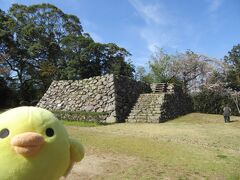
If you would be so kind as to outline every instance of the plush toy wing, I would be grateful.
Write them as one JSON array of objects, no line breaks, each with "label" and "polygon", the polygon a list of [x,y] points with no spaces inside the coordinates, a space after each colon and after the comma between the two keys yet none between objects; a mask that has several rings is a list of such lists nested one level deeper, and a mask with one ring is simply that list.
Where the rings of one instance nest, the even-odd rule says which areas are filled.
[{"label": "plush toy wing", "polygon": [[74,139],[70,138],[70,144],[71,148],[70,146],[71,160],[74,162],[78,162],[82,160],[84,156],[84,149],[81,143],[78,143],[80,142]]},{"label": "plush toy wing", "polygon": [[70,138],[69,137],[70,145],[70,159],[71,157],[70,161],[71,161],[68,169],[64,176],[67,176],[70,171],[72,168],[75,162],[78,162],[82,160],[84,156],[84,149],[81,143],[78,143],[80,142],[74,139]]}]

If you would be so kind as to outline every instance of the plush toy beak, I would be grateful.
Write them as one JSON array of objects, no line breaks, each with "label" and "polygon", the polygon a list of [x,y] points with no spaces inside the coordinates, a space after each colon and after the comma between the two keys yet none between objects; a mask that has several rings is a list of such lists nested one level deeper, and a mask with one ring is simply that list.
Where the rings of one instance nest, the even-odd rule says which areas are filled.
[{"label": "plush toy beak", "polygon": [[11,141],[11,144],[14,149],[16,152],[17,153],[24,156],[31,156],[35,154],[40,150],[44,143],[44,139],[43,136],[37,133],[31,132],[26,132],[21,134],[20,134],[13,137]]}]

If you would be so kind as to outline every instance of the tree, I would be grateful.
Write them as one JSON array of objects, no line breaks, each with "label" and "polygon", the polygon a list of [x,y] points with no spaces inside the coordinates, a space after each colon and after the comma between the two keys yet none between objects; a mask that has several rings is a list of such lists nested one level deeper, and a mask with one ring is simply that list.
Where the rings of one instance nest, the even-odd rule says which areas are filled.
[{"label": "tree", "polygon": [[126,49],[118,47],[116,44],[112,43],[107,43],[109,44],[104,44],[104,46],[105,48],[103,52],[104,52],[105,59],[103,62],[102,74],[111,73],[116,75],[120,75],[127,76],[133,78],[133,74],[135,71],[134,67],[130,60],[124,60],[131,55]]},{"label": "tree", "polygon": [[192,94],[193,101],[194,106],[194,110],[198,112],[207,113],[220,114],[222,109],[223,103],[223,99],[225,99],[225,98],[221,93],[214,91],[212,91],[206,88],[202,88],[200,92],[196,92]]},{"label": "tree", "polygon": [[206,79],[206,77],[208,74],[212,69],[206,61],[210,58],[207,57],[202,55],[199,55],[191,51],[186,51],[186,53],[181,53],[176,55],[173,62],[171,71],[174,77],[175,77],[180,80],[181,80],[183,87],[184,92],[186,92],[190,89],[192,90],[195,88],[199,88],[200,85],[203,84]]},{"label": "tree", "polygon": [[227,70],[226,81],[226,87],[228,87],[228,92],[230,95],[235,104],[239,114],[240,114],[239,102],[240,96],[240,44],[234,46],[230,52],[228,52],[228,55],[224,57],[225,63],[227,63],[228,66],[226,72]]},{"label": "tree", "polygon": [[232,89],[229,93],[230,97],[231,97],[235,104],[239,115],[240,115],[240,107],[239,109],[240,105],[240,92],[235,90],[233,91]]},{"label": "tree", "polygon": [[79,37],[79,41],[73,41],[69,40],[65,41],[67,47],[64,49],[65,55],[69,55],[70,59],[67,63],[67,68],[63,70],[65,75],[67,79],[77,79],[90,78],[88,77],[103,75],[109,73],[117,75],[122,75],[126,76],[133,77],[134,68],[131,62],[125,61],[126,57],[130,56],[130,53],[123,48],[118,47],[117,45],[112,43],[106,44],[96,43],[89,37],[85,38]]},{"label": "tree", "polygon": [[144,67],[143,66],[139,66],[136,68],[135,79],[138,81],[144,81],[144,79],[146,75],[146,71]]},{"label": "tree", "polygon": [[150,59],[149,64],[150,71],[150,75],[155,83],[163,82],[167,82],[172,78],[172,74],[171,73],[170,68],[172,64],[172,56],[169,55],[162,50],[164,49],[161,49],[157,48],[155,53],[153,53]]},{"label": "tree", "polygon": [[28,64],[26,68],[30,76],[37,83],[41,85],[40,89],[45,92],[52,80],[59,80],[61,72],[60,70],[66,67],[64,63],[65,59],[62,58],[62,53],[61,49],[63,45],[62,39],[70,35],[77,37],[82,35],[82,28],[79,19],[75,16],[66,14],[56,7],[50,4],[44,4],[28,6],[14,4],[10,9],[10,14],[12,18],[17,20],[14,31],[18,37],[17,42],[22,46],[24,50],[27,50],[27,57],[26,57]]},{"label": "tree", "polygon": [[[222,102],[224,98],[224,102],[222,104],[227,103],[232,105],[232,108],[236,109],[235,115],[236,114],[240,114],[240,100],[239,102],[240,96],[240,82],[239,78],[240,72],[239,74],[240,66],[240,45],[236,45],[238,46],[234,46],[230,52],[228,52],[228,56],[224,56],[224,61],[215,61],[219,67],[217,70],[216,67],[211,76],[207,79],[207,83],[203,86],[207,89],[216,94],[220,94],[223,98],[218,101]],[[211,97],[207,97],[207,99],[211,99]]]},{"label": "tree", "polygon": [[112,73],[122,75],[133,76],[134,68],[130,61],[125,61],[130,54],[127,50],[111,43],[107,44],[95,43],[88,33],[84,33],[79,19],[73,15],[66,14],[56,7],[50,4],[42,4],[27,6],[14,3],[7,13],[0,11],[0,60],[0,70],[3,71],[2,67],[7,67],[10,71],[11,76],[9,80],[19,93],[20,101],[32,101],[41,97],[53,80],[68,79],[81,79],[108,73]]},{"label": "tree", "polygon": [[206,80],[212,70],[211,65],[207,62],[212,58],[206,57],[208,56],[199,55],[189,50],[184,53],[178,53],[174,55],[170,55],[166,53],[161,49],[158,48],[156,52],[151,56],[149,63],[149,67],[150,71],[144,78],[152,82],[158,83],[161,82],[172,82],[177,83],[182,85],[184,92],[188,92],[190,90],[198,89]]},{"label": "tree", "polygon": [[28,6],[13,4],[9,11],[8,16],[2,12],[0,21],[3,25],[1,28],[1,35],[4,37],[1,41],[1,54],[5,62],[12,71],[14,81],[17,81],[19,85],[18,87],[21,100],[26,100],[26,93],[28,89],[37,86],[42,92],[45,91],[53,79],[57,79],[60,75],[58,70],[61,65],[60,61],[61,57],[61,38],[70,35],[68,34],[80,36],[82,31],[79,20],[74,16],[65,14],[60,10],[54,6],[49,4],[45,4]]},{"label": "tree", "polygon": [[9,75],[10,70],[5,63],[4,59],[7,58],[3,56],[5,55],[1,54],[0,55],[0,77],[3,78]]},{"label": "tree", "polygon": [[227,72],[227,76],[226,80],[228,84],[229,88],[230,86],[231,88],[239,91],[240,89],[240,44],[233,46],[232,50],[227,53],[229,54],[224,57],[224,61],[227,63],[228,67]]},{"label": "tree", "polygon": [[[6,51],[8,48],[5,42],[9,40],[10,36],[9,30],[6,25],[6,21],[7,22],[9,21],[9,17],[2,11],[0,9],[0,77],[6,80],[6,78],[9,78],[11,69],[9,67],[6,61],[4,60],[9,59],[9,54],[6,53]],[[10,47],[12,48],[11,45]]]},{"label": "tree", "polygon": [[[208,109],[210,113],[213,112],[213,107],[217,106],[216,111],[220,113],[221,113],[221,108],[227,104],[229,104],[233,110],[233,114],[238,115],[240,114],[240,92],[232,89],[227,86],[229,85],[224,82],[217,82],[213,84],[206,84],[202,87],[202,91],[197,94],[198,95],[194,97],[196,103],[194,104],[198,104],[202,106],[206,106],[205,111],[202,107],[198,109],[204,110],[202,111],[207,113]],[[202,97],[202,99],[198,100],[196,99],[200,97]]]}]

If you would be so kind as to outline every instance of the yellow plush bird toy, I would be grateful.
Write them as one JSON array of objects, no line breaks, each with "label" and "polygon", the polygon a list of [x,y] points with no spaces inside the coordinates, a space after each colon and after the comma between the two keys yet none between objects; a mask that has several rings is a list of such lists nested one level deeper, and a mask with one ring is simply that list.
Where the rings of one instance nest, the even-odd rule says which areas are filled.
[{"label": "yellow plush bird toy", "polygon": [[18,107],[20,108],[15,108],[0,114],[0,180],[56,180],[63,176],[66,176],[71,169],[74,162],[80,161],[84,155],[84,150],[82,145],[76,140],[69,138],[68,134],[64,127],[50,111],[41,108],[33,107]]}]

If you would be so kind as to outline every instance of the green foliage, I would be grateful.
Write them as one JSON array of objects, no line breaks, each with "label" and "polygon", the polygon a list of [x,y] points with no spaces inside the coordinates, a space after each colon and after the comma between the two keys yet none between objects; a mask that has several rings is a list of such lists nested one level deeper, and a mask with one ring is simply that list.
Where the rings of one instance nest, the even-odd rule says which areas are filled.
[{"label": "green foliage", "polygon": [[224,82],[225,78],[225,75],[223,73],[216,70],[213,70],[213,71],[209,77],[208,76],[207,83],[210,84],[215,84],[216,82],[216,84],[220,82]]},{"label": "green foliage", "polygon": [[196,93],[192,96],[193,98],[194,110],[198,112],[214,114],[222,114],[223,110],[223,107],[227,104],[228,104],[232,111],[233,116],[234,115],[238,115],[238,112],[232,98],[227,95],[217,91],[212,91],[204,88],[201,92]]},{"label": "green foliage", "polygon": [[144,67],[142,66],[138,66],[137,68],[136,66],[135,79],[138,81],[144,81],[144,77],[146,76],[146,71]]},{"label": "green foliage", "polygon": [[229,65],[227,72],[227,82],[229,83],[229,87],[236,90],[240,90],[240,44],[233,46],[232,50],[228,52],[228,55],[224,57],[225,62]]},{"label": "green foliage", "polygon": [[112,43],[107,44],[95,43],[88,33],[84,33],[79,19],[73,15],[66,14],[61,10],[50,4],[40,4],[27,6],[14,3],[7,13],[0,10],[0,73],[3,66],[8,68],[10,76],[8,83],[15,87],[19,97],[19,101],[35,102],[40,98],[47,89],[53,80],[68,79],[78,80],[108,73],[119,75],[133,76],[134,68],[130,61],[125,60],[130,54],[128,51]]},{"label": "green foliage", "polygon": [[149,80],[151,79],[154,83],[165,82],[169,82],[172,77],[170,69],[172,62],[172,57],[163,51],[163,49],[157,49],[157,51],[152,55],[150,60],[149,63],[150,72],[148,76],[149,76]]},{"label": "green foliage", "polygon": [[173,55],[168,54],[161,49],[157,49],[155,53],[151,57],[149,64],[149,72],[150,73],[146,74],[144,68],[140,67],[137,72],[137,78],[141,78],[144,81],[150,83],[161,83],[159,82],[175,83],[181,85],[185,93],[192,89],[192,88],[196,88],[200,87],[203,83],[209,71],[211,71],[210,65],[206,63],[206,60],[209,60],[209,58],[205,56],[197,54],[189,50],[183,53],[177,53]]},{"label": "green foliage", "polygon": [[[125,57],[129,56],[131,54],[128,52],[123,48],[118,47],[117,45],[112,43],[106,44],[91,42],[87,47],[80,52],[79,53],[79,57],[78,55],[76,60],[76,58],[71,60],[70,63],[73,65],[77,65],[84,68],[81,72],[82,72],[82,75],[80,74],[83,78],[86,78],[94,76],[103,75],[109,73],[117,75],[123,75],[131,77],[133,76],[133,72],[134,70],[133,65],[129,62],[125,62]],[[72,68],[73,69],[70,64],[70,72]]]},{"label": "green foliage", "polygon": [[72,126],[87,127],[95,127],[101,125],[100,123],[94,122],[80,121],[74,121],[64,120],[63,123],[64,125],[68,126]]}]

